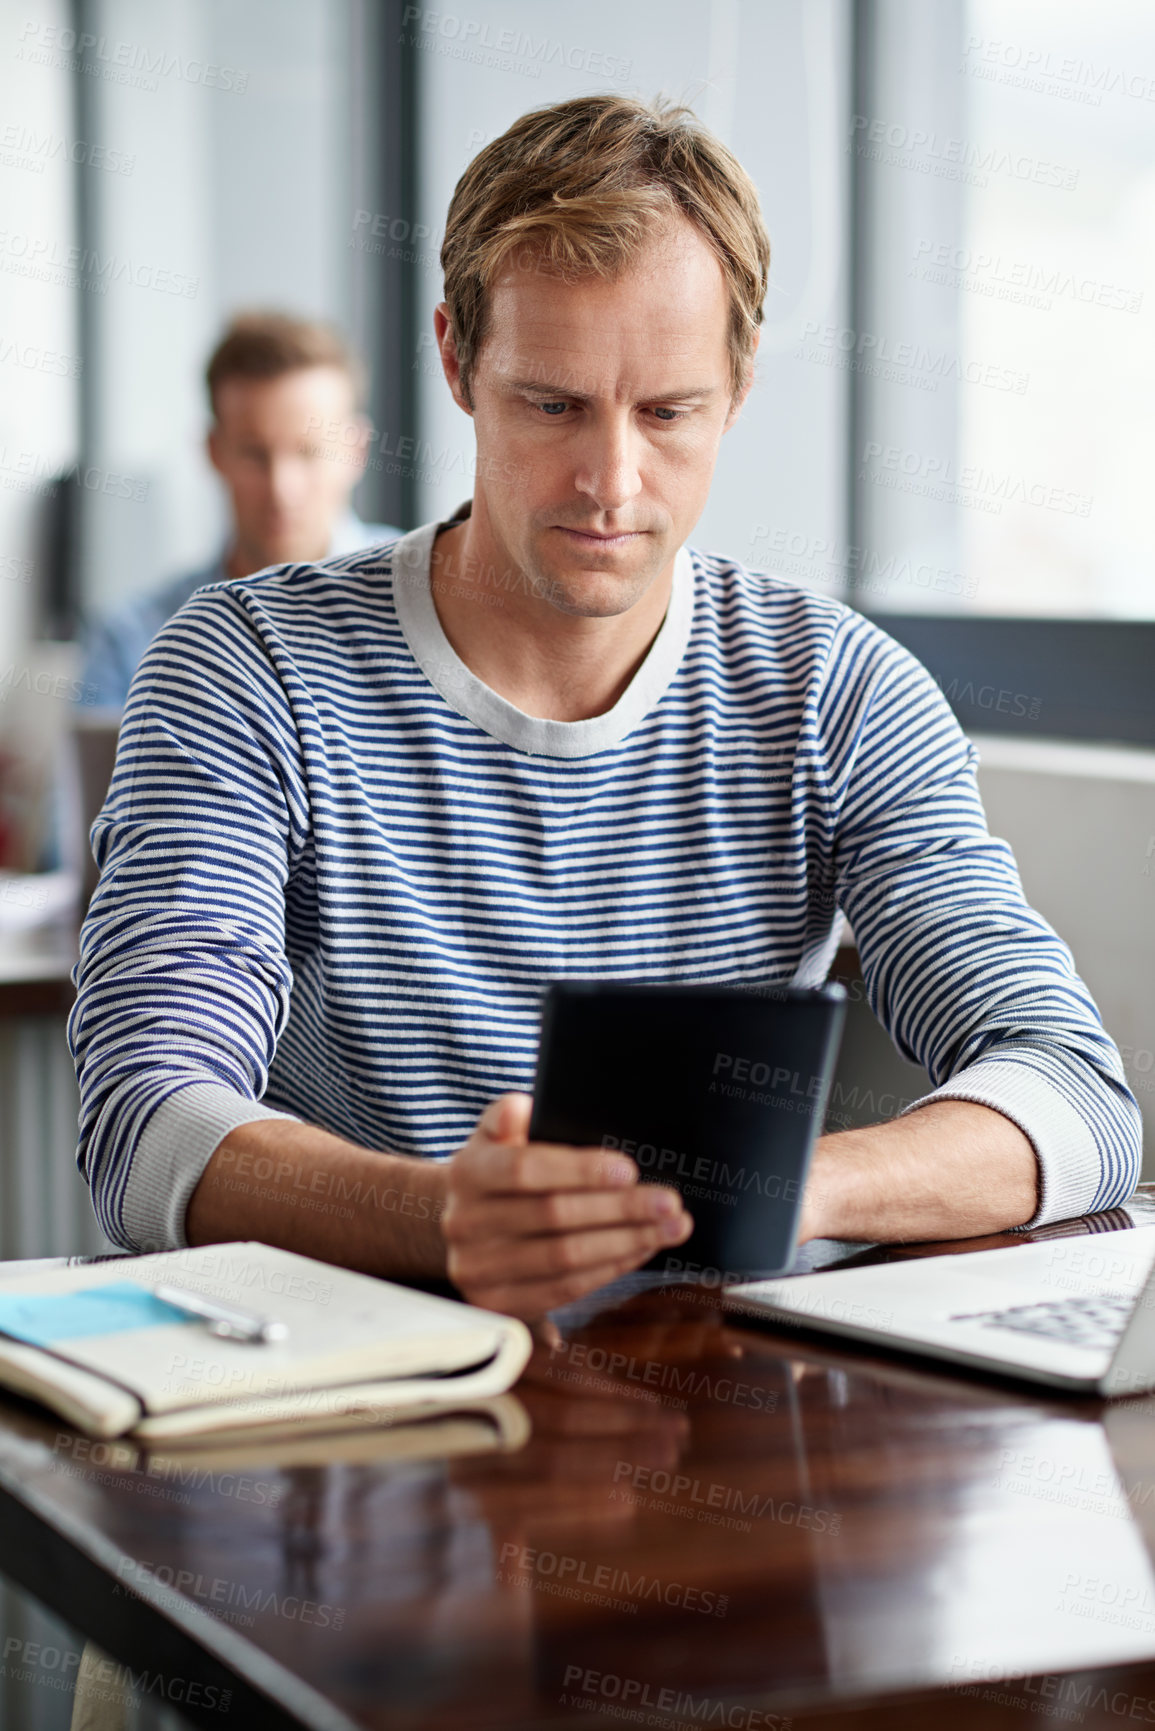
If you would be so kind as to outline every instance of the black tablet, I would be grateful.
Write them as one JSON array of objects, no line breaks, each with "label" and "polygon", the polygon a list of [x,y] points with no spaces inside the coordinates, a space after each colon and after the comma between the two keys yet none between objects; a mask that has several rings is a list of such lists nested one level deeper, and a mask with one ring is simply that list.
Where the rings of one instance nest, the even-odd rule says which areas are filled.
[{"label": "black tablet", "polygon": [[530,1138],[625,1152],[638,1164],[642,1179],[678,1188],[696,1224],[687,1242],[656,1254],[646,1268],[713,1284],[780,1272],[788,1266],[796,1246],[801,1200],[813,1144],[822,1127],[845,1011],[845,992],[837,984],[810,989],[569,981],[552,984],[545,993]]}]

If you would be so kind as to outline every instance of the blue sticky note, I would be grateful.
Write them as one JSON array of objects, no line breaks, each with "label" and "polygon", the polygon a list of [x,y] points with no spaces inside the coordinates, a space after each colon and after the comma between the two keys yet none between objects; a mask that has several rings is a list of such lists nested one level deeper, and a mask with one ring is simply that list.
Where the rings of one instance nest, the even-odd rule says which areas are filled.
[{"label": "blue sticky note", "polygon": [[122,1281],[66,1293],[52,1294],[14,1294],[0,1292],[0,1333],[34,1345],[48,1347],[61,1341],[194,1321],[188,1313],[156,1297],[149,1288],[131,1281]]}]

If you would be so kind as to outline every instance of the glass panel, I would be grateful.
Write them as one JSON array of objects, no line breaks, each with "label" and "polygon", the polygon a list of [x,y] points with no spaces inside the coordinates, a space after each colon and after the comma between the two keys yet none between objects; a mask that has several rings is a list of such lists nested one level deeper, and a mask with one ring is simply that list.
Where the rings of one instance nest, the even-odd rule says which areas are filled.
[{"label": "glass panel", "polygon": [[[1145,501],[1155,457],[1155,301],[1148,288],[1155,243],[1155,10],[1135,0],[1040,5],[1037,0],[974,0],[922,9],[883,0],[871,46],[868,113],[856,115],[851,133],[865,196],[867,266],[855,350],[861,350],[860,529],[865,574],[882,571],[882,582],[861,584],[861,603],[876,609],[1155,618],[1155,523]],[[902,565],[927,568],[926,581],[886,576]]]}]

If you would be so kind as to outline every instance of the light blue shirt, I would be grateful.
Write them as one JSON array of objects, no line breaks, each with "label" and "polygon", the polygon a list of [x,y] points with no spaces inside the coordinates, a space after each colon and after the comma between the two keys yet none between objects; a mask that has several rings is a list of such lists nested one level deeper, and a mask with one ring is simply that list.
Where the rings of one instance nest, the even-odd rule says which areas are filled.
[{"label": "light blue shirt", "polygon": [[[224,565],[229,551],[227,545],[214,561],[134,599],[88,627],[83,638],[84,661],[80,699],[86,707],[122,711],[131,680],[147,648],[161,627],[202,587],[230,580]],[[389,525],[364,522],[351,511],[337,521],[326,557],[338,557],[397,538],[401,531]]]}]

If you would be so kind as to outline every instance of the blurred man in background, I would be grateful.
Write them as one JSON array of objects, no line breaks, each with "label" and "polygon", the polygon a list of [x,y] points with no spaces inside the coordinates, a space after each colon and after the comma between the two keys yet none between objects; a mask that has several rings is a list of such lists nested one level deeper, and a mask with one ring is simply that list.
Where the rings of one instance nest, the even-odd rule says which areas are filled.
[{"label": "blurred man in background", "polygon": [[92,627],[86,635],[83,680],[88,702],[106,710],[122,710],[134,671],[157,630],[200,588],[287,562],[315,562],[393,538],[400,532],[389,525],[362,522],[349,503],[367,460],[370,425],[363,408],[364,369],[334,329],[278,313],[250,313],[234,318],[207,364],[206,377],[212,420],[206,443],[209,458],[228,492],[231,512],[230,536],[216,560],[128,603]]}]

